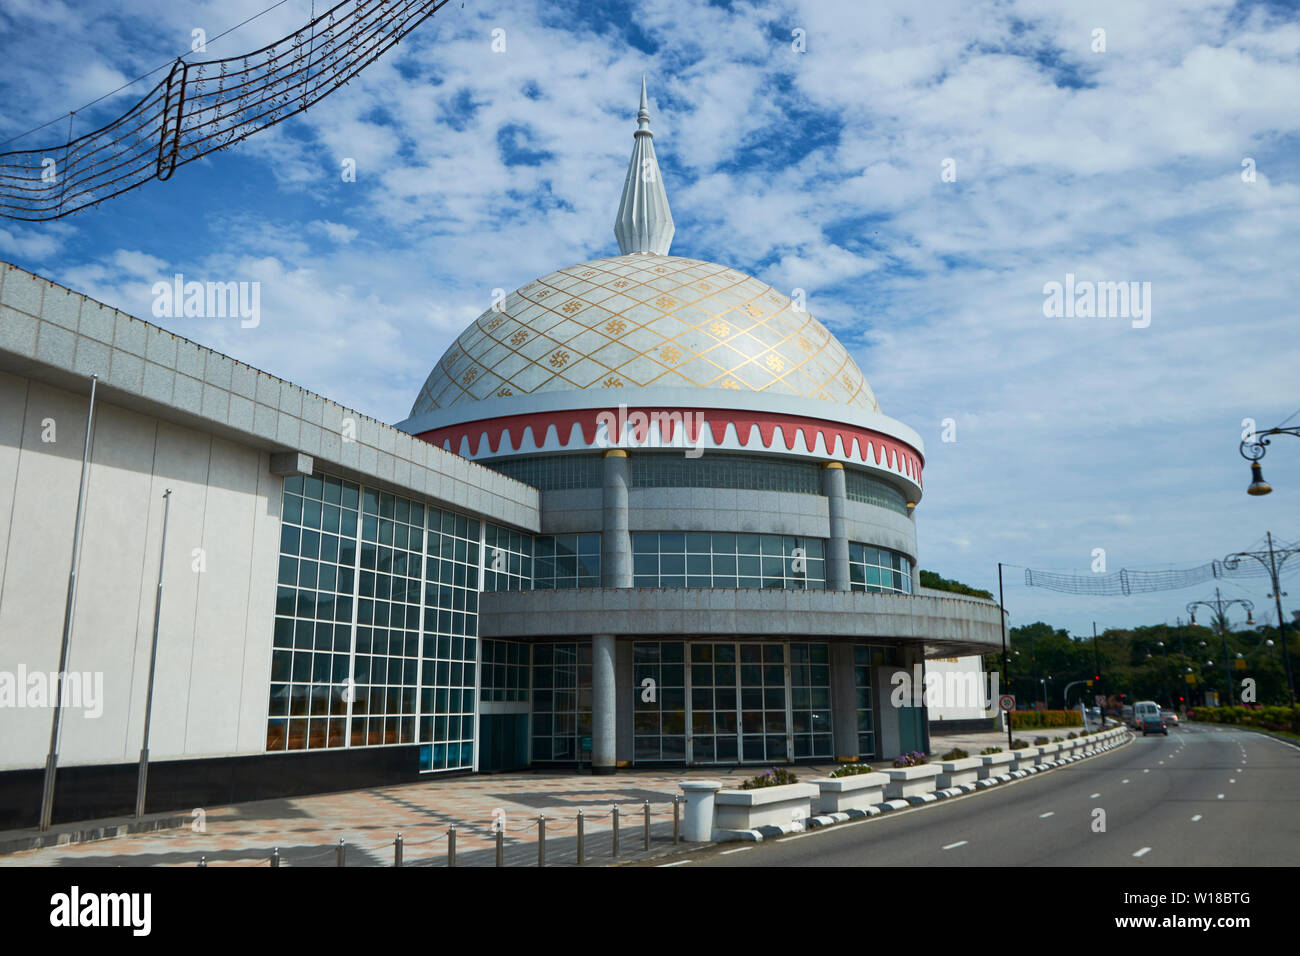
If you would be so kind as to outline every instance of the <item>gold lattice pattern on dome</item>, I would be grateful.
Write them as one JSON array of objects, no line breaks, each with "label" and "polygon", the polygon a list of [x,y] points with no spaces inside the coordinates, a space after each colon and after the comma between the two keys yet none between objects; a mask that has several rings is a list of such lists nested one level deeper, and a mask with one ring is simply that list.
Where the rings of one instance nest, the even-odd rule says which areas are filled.
[{"label": "gold lattice pattern on dome", "polygon": [[790,299],[757,279],[711,262],[675,257],[632,255],[599,260],[563,269],[523,286],[473,323],[446,352],[427,380],[411,414],[503,396],[549,391],[641,387],[686,387],[734,389],[803,396],[876,411],[880,409],[860,369],[833,335],[808,312],[796,309]]}]

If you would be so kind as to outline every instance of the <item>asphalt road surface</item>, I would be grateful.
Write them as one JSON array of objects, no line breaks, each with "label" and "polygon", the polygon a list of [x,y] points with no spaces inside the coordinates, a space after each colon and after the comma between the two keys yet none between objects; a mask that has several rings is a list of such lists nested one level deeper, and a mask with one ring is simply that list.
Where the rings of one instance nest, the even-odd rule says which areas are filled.
[{"label": "asphalt road surface", "polygon": [[[1217,726],[1185,724],[1164,736],[1141,737],[1111,752],[959,798],[754,844],[722,844],[670,865],[692,868],[702,866],[1078,866],[1294,866],[1300,853],[1300,749],[1255,733]],[[1095,831],[1097,810],[1104,811],[1104,832]]]}]

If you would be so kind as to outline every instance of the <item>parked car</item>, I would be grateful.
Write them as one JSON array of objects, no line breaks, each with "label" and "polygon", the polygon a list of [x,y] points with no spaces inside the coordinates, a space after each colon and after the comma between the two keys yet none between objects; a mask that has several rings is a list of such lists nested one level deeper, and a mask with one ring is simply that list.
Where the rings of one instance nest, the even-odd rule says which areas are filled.
[{"label": "parked car", "polygon": [[1169,710],[1161,710],[1161,716],[1169,726],[1179,726],[1179,719],[1175,711]]},{"label": "parked car", "polygon": [[1140,728],[1144,736],[1151,734],[1162,734],[1168,737],[1168,726],[1163,718],[1158,711],[1153,713],[1148,711],[1143,714],[1141,718]]}]

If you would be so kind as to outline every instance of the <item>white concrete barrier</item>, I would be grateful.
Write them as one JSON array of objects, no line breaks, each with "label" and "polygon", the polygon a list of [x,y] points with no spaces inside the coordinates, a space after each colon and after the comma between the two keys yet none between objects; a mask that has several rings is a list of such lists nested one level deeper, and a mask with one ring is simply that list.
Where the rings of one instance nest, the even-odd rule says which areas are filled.
[{"label": "white concrete barrier", "polygon": [[1038,761],[1039,753],[1039,748],[1030,746],[1012,751],[1013,759],[1013,770],[1019,771],[1027,769],[1036,765]]},{"label": "white concrete barrier", "polygon": [[865,810],[885,801],[885,788],[889,781],[887,773],[873,772],[834,778],[819,778],[809,781],[820,789],[816,809],[819,814],[842,812],[850,810]]},{"label": "white concrete barrier", "polygon": [[1014,752],[1001,752],[993,754],[980,755],[979,759],[982,765],[979,771],[979,779],[985,779],[998,776],[1011,770],[1014,759]]},{"label": "white concrete barrier", "polygon": [[968,785],[973,786],[978,779],[983,763],[977,756],[949,761],[942,761],[938,764],[940,771],[937,780],[938,789],[946,789]]},{"label": "white concrete barrier", "polygon": [[889,769],[884,772],[890,777],[886,789],[886,798],[891,799],[905,799],[932,793],[937,789],[937,779],[941,769],[935,764],[924,764],[919,766]]},{"label": "white concrete barrier", "polygon": [[688,842],[709,842],[712,838],[715,809],[715,794],[722,789],[722,783],[718,781],[684,781],[679,785],[684,795],[685,804],[682,825],[682,839]]},{"label": "white concrete barrier", "polygon": [[719,790],[714,796],[714,825],[717,830],[750,830],[765,826],[780,826],[789,827],[791,823],[804,821],[811,815],[812,801],[819,798],[820,792],[818,786],[808,783],[796,783],[749,790]]}]

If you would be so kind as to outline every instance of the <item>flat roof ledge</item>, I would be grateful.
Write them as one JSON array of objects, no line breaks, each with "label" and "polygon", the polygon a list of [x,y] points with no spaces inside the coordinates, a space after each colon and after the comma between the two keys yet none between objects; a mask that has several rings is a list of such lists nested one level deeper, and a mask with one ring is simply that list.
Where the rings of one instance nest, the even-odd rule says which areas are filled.
[{"label": "flat roof ledge", "polygon": [[481,638],[555,638],[596,633],[660,638],[745,636],[877,640],[915,643],[956,652],[983,653],[1002,646],[998,605],[983,601],[938,596],[864,592],[753,589],[645,588],[589,588],[568,590],[487,592],[480,595],[479,618]]}]

